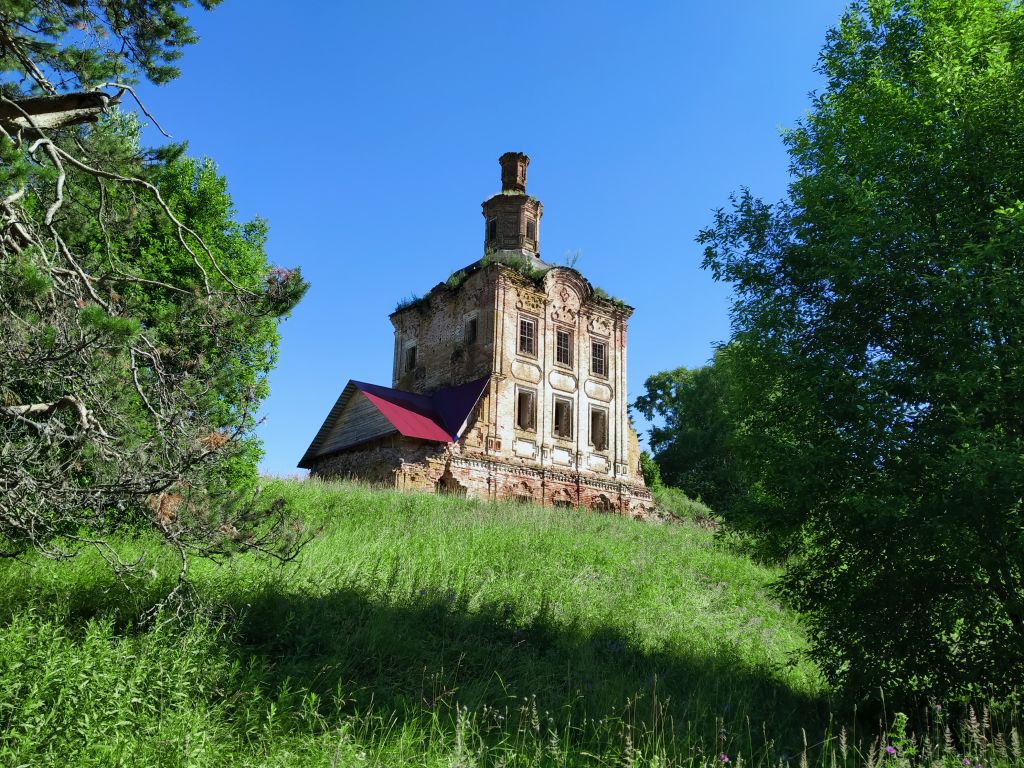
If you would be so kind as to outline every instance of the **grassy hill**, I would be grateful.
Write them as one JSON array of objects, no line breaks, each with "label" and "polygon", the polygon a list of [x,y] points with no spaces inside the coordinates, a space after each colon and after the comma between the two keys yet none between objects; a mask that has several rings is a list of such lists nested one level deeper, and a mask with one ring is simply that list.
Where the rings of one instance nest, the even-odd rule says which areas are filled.
[{"label": "grassy hill", "polygon": [[[289,498],[320,534],[296,563],[285,566],[241,558],[220,567],[200,562],[194,567],[195,599],[209,608],[183,624],[166,618],[141,623],[138,618],[169,589],[175,563],[142,538],[119,545],[147,559],[142,573],[120,582],[94,552],[60,564],[39,560],[0,563],[0,765],[461,765],[706,765],[731,763],[830,762],[842,758],[826,692],[815,669],[796,655],[805,642],[795,616],[775,602],[767,588],[774,574],[723,546],[713,534],[695,525],[654,525],[603,515],[370,490],[359,486],[275,481],[273,490]],[[862,762],[875,735],[851,732],[844,736],[849,761]]]}]

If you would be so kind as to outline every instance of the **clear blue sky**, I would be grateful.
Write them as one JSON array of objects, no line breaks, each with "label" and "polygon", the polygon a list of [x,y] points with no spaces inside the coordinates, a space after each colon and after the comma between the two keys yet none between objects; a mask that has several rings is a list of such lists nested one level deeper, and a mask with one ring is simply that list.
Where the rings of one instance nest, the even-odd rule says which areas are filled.
[{"label": "clear blue sky", "polygon": [[270,221],[269,256],[274,263],[300,266],[313,287],[281,330],[281,354],[264,410],[265,473],[290,474],[348,378],[390,384],[393,330],[387,317],[400,297],[422,293],[483,253],[480,203],[500,188],[497,156],[512,149],[531,156],[527,190],[545,204],[540,246],[544,260],[561,264],[567,252],[582,251],[577,266],[590,280],[637,308],[630,324],[628,372],[630,401],[642,392],[644,378],[662,369],[705,364],[717,343],[728,338],[729,291],[700,270],[701,253],[693,237],[742,184],[767,200],[783,196],[787,182],[787,159],[777,133],[802,117],[821,78],[813,71],[827,29],[837,22],[845,3],[838,0],[735,0],[731,2],[329,2],[283,3],[278,0],[228,0],[213,12],[193,14],[201,42],[184,53],[182,78],[160,88],[143,88],[146,104],[175,138],[189,140],[191,154],[211,156],[225,175],[241,219],[259,215]]}]

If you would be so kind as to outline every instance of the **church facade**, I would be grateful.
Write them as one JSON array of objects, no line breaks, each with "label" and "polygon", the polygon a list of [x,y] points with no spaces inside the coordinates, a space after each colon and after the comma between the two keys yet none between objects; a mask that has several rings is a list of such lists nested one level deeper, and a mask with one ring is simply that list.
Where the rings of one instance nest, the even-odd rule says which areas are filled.
[{"label": "church facade", "polygon": [[484,256],[437,285],[424,298],[400,307],[390,317],[395,330],[391,387],[350,380],[299,464],[320,478],[355,478],[405,489],[463,494],[473,497],[587,508],[642,517],[653,515],[654,506],[640,471],[638,437],[628,418],[626,391],[627,324],[632,308],[597,291],[577,270],[543,263],[539,247],[542,203],[525,192],[528,156],[509,152],[500,158],[503,189],[484,203]]}]

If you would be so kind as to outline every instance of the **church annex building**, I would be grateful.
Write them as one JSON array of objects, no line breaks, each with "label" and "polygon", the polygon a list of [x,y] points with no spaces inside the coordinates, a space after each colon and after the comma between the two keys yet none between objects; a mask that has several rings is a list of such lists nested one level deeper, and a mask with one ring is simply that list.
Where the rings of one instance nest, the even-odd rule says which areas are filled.
[{"label": "church annex building", "polygon": [[396,310],[390,317],[396,333],[391,387],[349,381],[298,465],[316,477],[360,479],[402,489],[454,493],[485,499],[508,499],[547,505],[580,507],[644,517],[655,509],[640,472],[638,438],[628,419],[626,392],[626,326],[633,309],[598,292],[574,269],[546,264],[539,257],[541,202],[526,194],[527,155],[508,152],[500,158],[502,190],[482,204],[485,223],[484,256],[435,286],[426,296]]}]

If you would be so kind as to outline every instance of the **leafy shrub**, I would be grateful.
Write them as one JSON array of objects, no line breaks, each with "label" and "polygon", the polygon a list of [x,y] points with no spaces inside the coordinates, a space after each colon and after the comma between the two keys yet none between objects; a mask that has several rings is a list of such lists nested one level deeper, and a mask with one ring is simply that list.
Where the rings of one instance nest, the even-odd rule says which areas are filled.
[{"label": "leafy shrub", "polygon": [[528,257],[517,254],[513,255],[492,253],[484,256],[481,263],[485,267],[494,264],[501,264],[513,270],[519,274],[535,283],[539,284],[550,269],[546,267],[541,267]]}]

